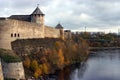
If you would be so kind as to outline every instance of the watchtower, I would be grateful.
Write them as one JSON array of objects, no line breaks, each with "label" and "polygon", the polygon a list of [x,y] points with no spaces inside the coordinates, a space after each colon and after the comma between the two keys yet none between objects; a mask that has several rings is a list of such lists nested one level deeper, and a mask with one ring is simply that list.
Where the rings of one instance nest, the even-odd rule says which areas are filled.
[{"label": "watchtower", "polygon": [[55,28],[58,29],[59,29],[60,33],[60,38],[63,39],[64,39],[64,29],[60,23],[58,23]]},{"label": "watchtower", "polygon": [[40,26],[38,27],[42,27],[42,32],[43,34],[41,35],[44,35],[44,18],[45,14],[43,14],[43,12],[39,9],[38,5],[37,7],[33,12],[31,15],[31,22],[36,23]]},{"label": "watchtower", "polygon": [[44,18],[45,14],[42,14],[44,13],[40,10],[38,6],[37,7],[33,12],[31,15],[31,22],[37,23],[38,24],[42,26],[43,24],[44,26]]}]

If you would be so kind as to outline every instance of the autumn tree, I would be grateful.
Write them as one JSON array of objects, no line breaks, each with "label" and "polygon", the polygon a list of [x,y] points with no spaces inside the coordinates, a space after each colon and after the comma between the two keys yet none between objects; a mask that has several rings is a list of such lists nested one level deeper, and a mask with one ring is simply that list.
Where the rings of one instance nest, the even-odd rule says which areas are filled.
[{"label": "autumn tree", "polygon": [[57,64],[59,68],[62,68],[64,64],[64,56],[62,50],[63,49],[59,49],[57,56],[58,54],[58,60]]},{"label": "autumn tree", "polygon": [[64,49],[65,48],[64,43],[60,41],[56,41],[54,44],[55,47],[57,51],[60,49]]},{"label": "autumn tree", "polygon": [[48,63],[43,63],[45,64],[42,64],[39,66],[42,71],[43,74],[48,74],[49,72],[49,68]]},{"label": "autumn tree", "polygon": [[23,63],[26,68],[29,68],[30,66],[30,62],[31,62],[29,58],[30,57],[25,57],[25,61],[24,59]]},{"label": "autumn tree", "polygon": [[34,59],[31,63],[30,68],[34,71],[36,71],[38,67],[38,62],[35,60]]},{"label": "autumn tree", "polygon": [[42,71],[40,68],[37,68],[34,73],[33,76],[36,78],[38,78],[40,75],[41,77]]}]

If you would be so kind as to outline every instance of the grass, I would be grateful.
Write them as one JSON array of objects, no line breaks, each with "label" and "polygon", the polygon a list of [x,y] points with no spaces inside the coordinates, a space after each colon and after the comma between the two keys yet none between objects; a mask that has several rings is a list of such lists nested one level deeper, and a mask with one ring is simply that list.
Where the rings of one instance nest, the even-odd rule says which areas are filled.
[{"label": "grass", "polygon": [[14,62],[20,62],[22,60],[20,58],[11,51],[10,50],[0,49],[0,58],[4,61],[9,63]]}]

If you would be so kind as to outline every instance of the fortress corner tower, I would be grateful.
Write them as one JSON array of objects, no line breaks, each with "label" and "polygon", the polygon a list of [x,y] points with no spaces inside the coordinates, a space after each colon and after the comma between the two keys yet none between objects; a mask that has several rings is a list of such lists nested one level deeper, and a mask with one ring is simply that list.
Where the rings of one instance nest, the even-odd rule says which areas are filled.
[{"label": "fortress corner tower", "polygon": [[33,22],[38,24],[41,25],[39,26],[44,25],[44,17],[45,13],[44,15],[43,13],[39,8],[38,6],[33,12],[31,15],[31,22]]},{"label": "fortress corner tower", "polygon": [[31,22],[36,23],[40,26],[38,27],[42,27],[42,30],[44,36],[44,18],[45,14],[43,14],[43,12],[39,9],[38,5],[37,7],[33,12],[31,15]]}]

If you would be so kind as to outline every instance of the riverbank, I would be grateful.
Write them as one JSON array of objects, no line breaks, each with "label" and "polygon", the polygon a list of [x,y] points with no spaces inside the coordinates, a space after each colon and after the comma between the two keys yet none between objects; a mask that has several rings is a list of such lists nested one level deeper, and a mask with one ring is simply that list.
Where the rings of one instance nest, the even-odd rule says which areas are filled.
[{"label": "riverbank", "polygon": [[84,61],[86,58],[88,54],[88,44],[84,41],[86,40],[81,39],[77,39],[77,41],[73,39],[74,40],[64,40],[58,39],[46,38],[44,39],[32,39],[22,40],[18,40],[14,42],[12,42],[12,47],[13,49],[16,53],[18,55],[22,58],[24,64],[25,70],[26,78],[32,77],[32,76],[37,79],[37,78],[41,78],[41,76],[47,75],[53,73],[57,70],[61,70],[65,68],[65,67],[70,65],[73,64]]},{"label": "riverbank", "polygon": [[103,50],[99,51],[95,51],[97,52],[94,54],[90,54],[90,55],[86,62],[82,65],[78,65],[76,66],[75,64],[75,68],[73,67],[71,67],[75,69],[67,68],[65,70],[61,71],[57,74],[60,74],[56,76],[58,78],[56,79],[54,78],[53,80],[119,80],[120,78],[119,73],[120,75],[120,68],[119,70],[120,64],[120,50]]},{"label": "riverbank", "polygon": [[90,51],[95,50],[109,50],[120,49],[120,47],[89,47],[89,49]]}]

